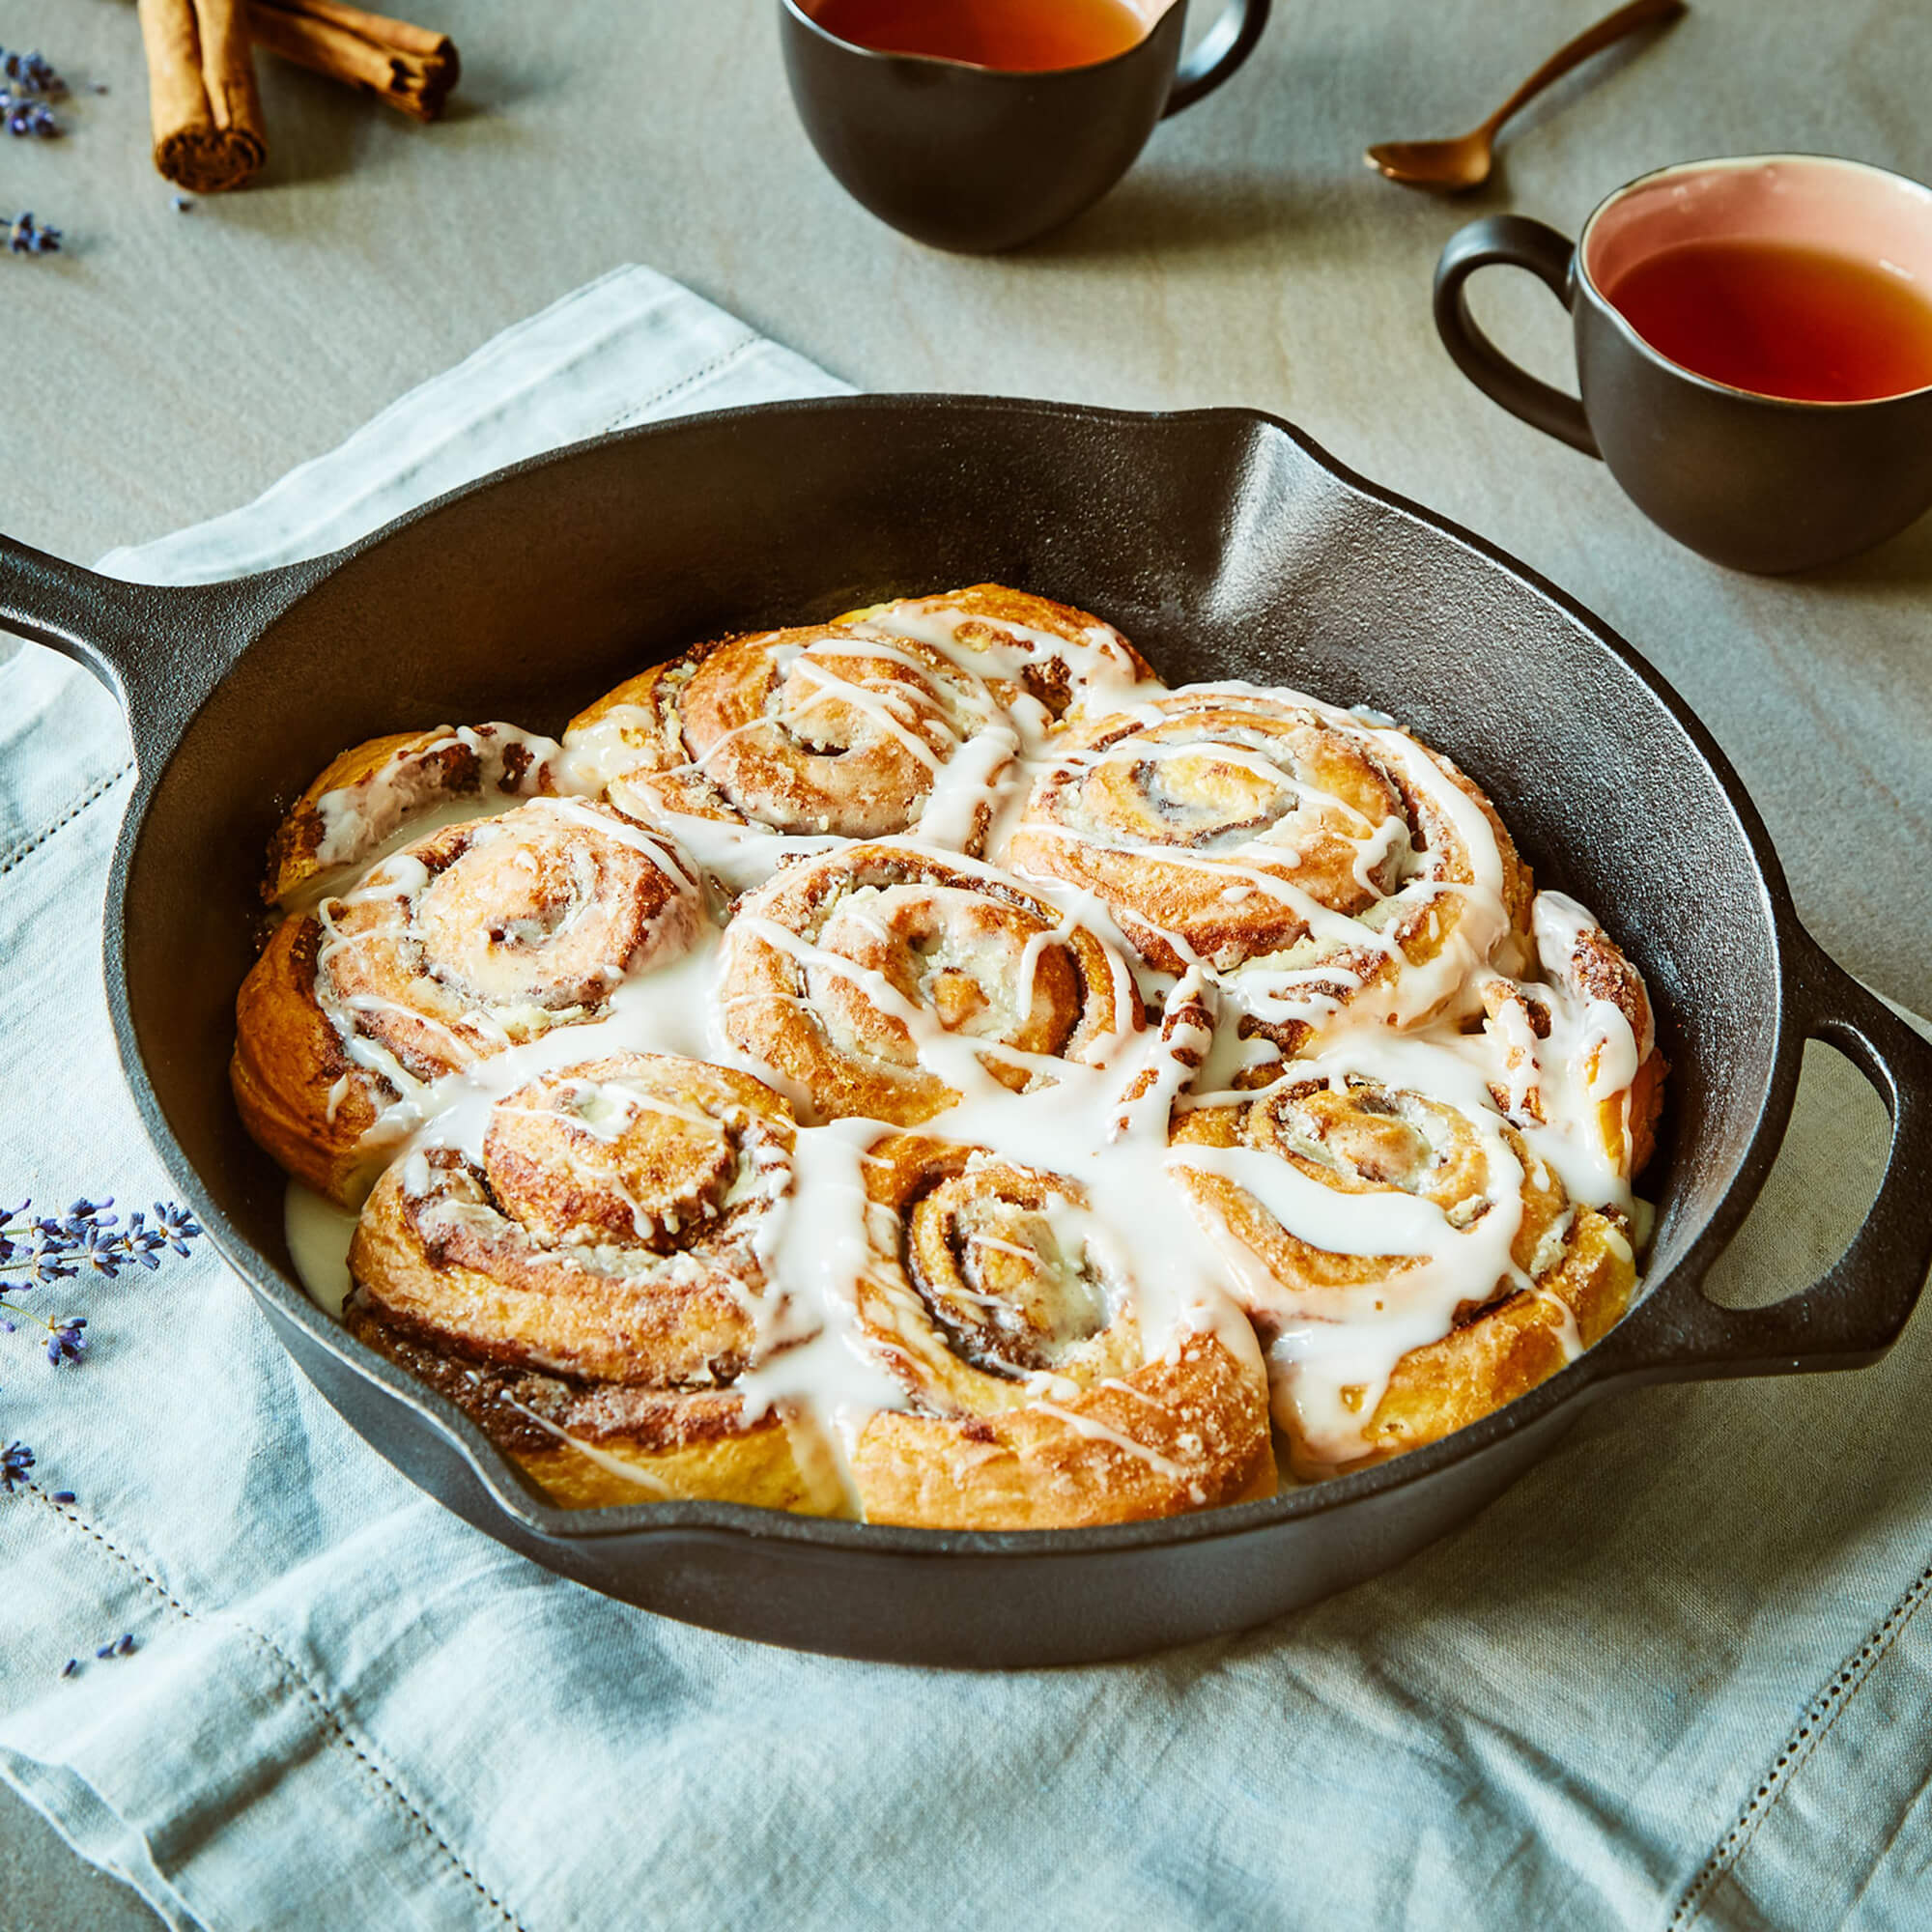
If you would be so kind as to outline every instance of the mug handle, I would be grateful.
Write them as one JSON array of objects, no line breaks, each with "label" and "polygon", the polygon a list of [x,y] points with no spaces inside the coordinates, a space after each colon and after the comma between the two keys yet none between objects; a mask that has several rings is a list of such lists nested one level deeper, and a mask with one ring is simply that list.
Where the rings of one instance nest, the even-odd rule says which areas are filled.
[{"label": "mug handle", "polygon": [[1271,0],[1234,0],[1179,69],[1162,112],[1165,119],[1199,101],[1229,78],[1246,59],[1258,43],[1268,18]]},{"label": "mug handle", "polygon": [[1492,265],[1517,266],[1536,274],[1569,309],[1573,303],[1574,246],[1560,233],[1539,221],[1513,213],[1480,219],[1460,230],[1446,244],[1435,270],[1433,301],[1435,326],[1446,350],[1463,373],[1493,400],[1523,420],[1592,457],[1602,456],[1579,401],[1529,375],[1498,350],[1471,318],[1464,284],[1475,270]]}]

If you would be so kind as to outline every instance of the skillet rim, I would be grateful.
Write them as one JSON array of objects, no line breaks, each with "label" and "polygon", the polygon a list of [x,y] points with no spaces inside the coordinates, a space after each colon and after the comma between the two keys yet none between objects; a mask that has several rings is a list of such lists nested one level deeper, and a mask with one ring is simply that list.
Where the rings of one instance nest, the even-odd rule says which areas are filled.
[{"label": "skillet rim", "polygon": [[[1289,420],[1243,405],[1146,412],[1020,397],[892,391],[790,400],[672,417],[593,437],[520,460],[431,499],[324,557],[207,587],[246,609],[249,586],[285,575],[295,587],[227,653],[221,672],[181,722],[154,773],[141,770],[118,835],[107,891],[102,961],[121,1068],[152,1143],[187,1198],[215,1250],[277,1321],[287,1321],[355,1376],[373,1383],[455,1448],[494,1505],[541,1543],[656,1537],[769,1540],[884,1559],[1100,1556],[1260,1533],[1426,1482],[1574,1403],[1662,1376],[1700,1380],[1734,1373],[1721,1363],[1620,1361],[1611,1345],[1669,1292],[1702,1300],[1701,1280],[1756,1200],[1781,1143],[1795,1098],[1804,1029],[1794,1027],[1794,980],[1805,936],[1766,827],[1728,758],[1687,702],[1638,650],[1602,619],[1534,568],[1462,525],[1361,475]],[[931,416],[1006,415],[1149,430],[1187,423],[1226,426],[1245,440],[1280,436],[1337,486],[1445,538],[1555,611],[1634,676],[1686,738],[1730,811],[1749,857],[1776,962],[1778,995],[1767,1090],[1729,1183],[1674,1267],[1652,1282],[1619,1326],[1543,1383],[1467,1427],[1398,1458],[1260,1500],[1164,1518],[1070,1529],[985,1531],[923,1528],[806,1516],[725,1501],[668,1500],[567,1512],[545,1501],[530,1480],[458,1408],[358,1342],[232,1224],[211,1197],[163,1115],[133,1035],[125,956],[127,894],[156,792],[196,718],[245,654],[355,558],[458,501],[620,442],[673,439],[681,433],[771,417],[909,412]]]}]

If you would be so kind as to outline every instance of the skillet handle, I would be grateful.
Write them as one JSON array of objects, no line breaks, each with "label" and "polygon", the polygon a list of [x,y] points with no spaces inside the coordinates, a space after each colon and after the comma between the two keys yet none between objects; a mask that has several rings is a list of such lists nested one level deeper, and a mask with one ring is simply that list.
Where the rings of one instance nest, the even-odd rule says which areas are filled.
[{"label": "skillet handle", "polygon": [[255,636],[320,574],[315,565],[300,564],[222,584],[161,587],[110,578],[0,535],[0,629],[60,652],[90,670],[120,702],[128,719],[135,756],[145,778],[155,776],[188,721]]},{"label": "skillet handle", "polygon": [[1794,1016],[1804,1037],[1824,1040],[1844,1052],[1877,1091],[1892,1122],[1888,1157],[1875,1200],[1862,1225],[1838,1260],[1807,1289],[1765,1308],[1724,1309],[1696,1293],[1643,1306],[1601,1344],[1612,1378],[1628,1369],[1638,1380],[1762,1375],[1861,1368],[1878,1359],[1896,1339],[1919,1298],[1932,1256],[1932,1044],[1854,980],[1794,923]]}]

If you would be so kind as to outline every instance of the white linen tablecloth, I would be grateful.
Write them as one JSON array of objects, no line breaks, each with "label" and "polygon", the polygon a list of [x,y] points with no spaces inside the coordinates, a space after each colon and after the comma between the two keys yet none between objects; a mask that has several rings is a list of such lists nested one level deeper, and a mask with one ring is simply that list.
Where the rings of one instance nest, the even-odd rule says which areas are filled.
[{"label": "white linen tablecloth", "polygon": [[[1392,1576],[1265,1630],[1132,1664],[980,1678],[793,1656],[657,1620],[551,1576],[445,1515],[369,1452],[303,1382],[226,1267],[205,1253],[73,1293],[95,1344],[80,1368],[49,1369],[26,1331],[0,1338],[0,1439],[31,1442],[39,1466],[0,1503],[0,1772],[88,1858],[128,1879],[171,1925],[524,1928],[919,1923],[1656,1926],[1923,1926],[1932,1875],[1932,1471],[1921,1443],[1932,1325],[1921,1319],[1883,1365],[1864,1374],[1659,1390],[1604,1405],[1479,1521]],[[333,548],[414,502],[535,450],[658,415],[844,387],[659,275],[623,269],[506,333],[239,512],[104,562],[130,578],[199,582]],[[33,646],[0,665],[0,1197],[164,1199],[169,1190],[119,1080],[99,976],[103,876],[130,770],[118,714],[84,675]],[[1833,1256],[1868,1200],[1886,1122],[1845,1063],[1814,1048],[1784,1159],[1719,1275],[1732,1296],[1799,1285]],[[95,1648],[127,1631],[139,1648],[103,1662]]]}]

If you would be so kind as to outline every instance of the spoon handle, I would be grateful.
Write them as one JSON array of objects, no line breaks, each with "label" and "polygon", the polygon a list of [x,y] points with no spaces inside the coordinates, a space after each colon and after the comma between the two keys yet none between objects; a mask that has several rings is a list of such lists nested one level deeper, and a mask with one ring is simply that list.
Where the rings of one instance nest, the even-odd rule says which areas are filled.
[{"label": "spoon handle", "polygon": [[1632,0],[1561,47],[1529,76],[1483,126],[1492,135],[1517,111],[1571,70],[1624,37],[1643,27],[1672,21],[1688,11],[1686,0]]}]

